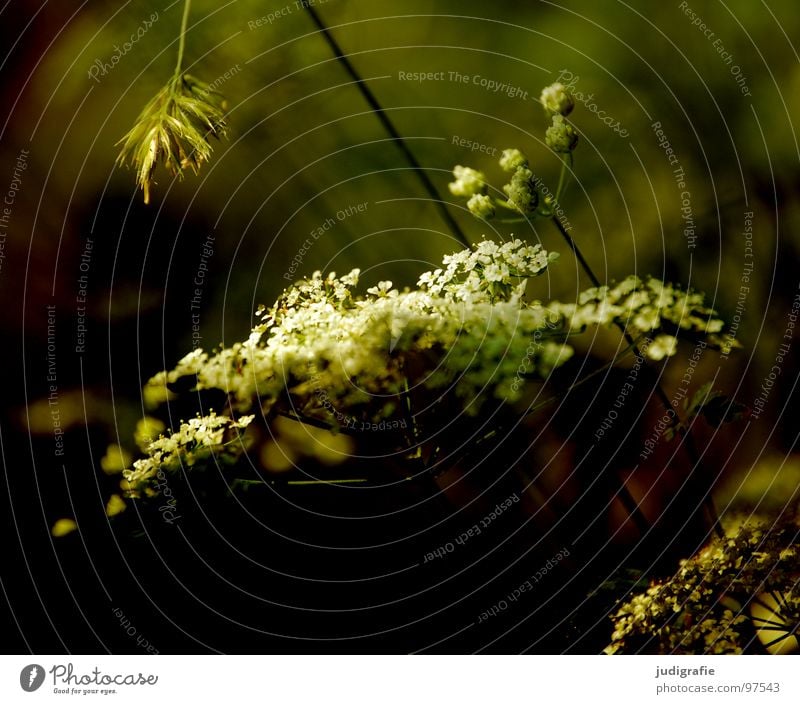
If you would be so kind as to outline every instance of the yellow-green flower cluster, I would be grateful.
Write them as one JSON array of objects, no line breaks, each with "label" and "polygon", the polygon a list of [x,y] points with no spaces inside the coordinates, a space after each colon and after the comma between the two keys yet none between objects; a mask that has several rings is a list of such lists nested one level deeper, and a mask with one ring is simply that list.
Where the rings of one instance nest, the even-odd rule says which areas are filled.
[{"label": "yellow-green flower cluster", "polygon": [[146,447],[147,456],[133,463],[133,469],[125,469],[122,473],[127,484],[126,488],[129,496],[138,496],[148,483],[155,480],[159,472],[177,473],[182,469],[188,469],[201,462],[207,461],[215,455],[220,456],[229,444],[233,446],[232,457],[238,456],[236,444],[242,430],[252,422],[254,415],[242,416],[235,420],[226,416],[221,416],[211,411],[208,415],[197,417],[181,424],[177,432],[166,435],[161,434]]},{"label": "yellow-green flower cluster", "polygon": [[571,124],[561,115],[553,115],[552,122],[545,132],[545,142],[553,151],[561,153],[567,153],[573,151],[577,145],[578,139],[577,132]]},{"label": "yellow-green flower cluster", "polygon": [[[701,305],[702,298],[652,280],[644,282],[633,276],[616,286],[586,291],[576,303],[543,302],[525,297],[529,279],[544,274],[556,255],[515,238],[505,243],[484,240],[470,248],[444,257],[441,267],[422,274],[415,289],[396,290],[390,281],[382,281],[362,295],[355,293],[360,273],[357,269],[342,277],[318,272],[286,289],[271,308],[257,311],[259,321],[247,339],[212,352],[197,349],[182,359],[174,369],[156,374],[145,389],[147,399],[169,399],[171,386],[183,378],[193,378],[196,389],[220,389],[227,393],[230,407],[239,413],[264,413],[285,408],[336,427],[355,417],[373,421],[391,416],[397,409],[397,399],[409,388],[419,389],[437,399],[452,398],[466,415],[476,415],[487,400],[502,403],[518,401],[523,393],[519,369],[524,366],[524,379],[543,379],[573,355],[569,337],[591,325],[624,324],[635,333],[661,334],[666,326],[671,344],[660,347],[674,353],[674,335],[678,332],[709,335],[721,330],[722,322]],[[133,479],[147,478],[160,464],[172,462],[177,448],[182,457],[188,453],[180,433],[150,444],[149,458],[136,463]],[[217,418],[201,428],[199,418],[180,429],[195,438],[199,429],[212,441],[193,444],[204,449],[214,445],[228,427],[228,421]]]},{"label": "yellow-green flower cluster", "polygon": [[459,165],[453,168],[454,181],[449,184],[449,189],[452,194],[458,197],[470,197],[484,192],[486,186],[484,174],[477,170]]},{"label": "yellow-green flower cluster", "polygon": [[453,171],[454,181],[449,184],[449,189],[454,195],[467,198],[467,208],[476,217],[483,220],[491,219],[496,214],[497,206],[527,216],[535,214],[540,201],[535,176],[528,166],[528,161],[524,154],[517,149],[507,149],[502,152],[499,162],[502,170],[511,174],[509,181],[501,189],[508,199],[497,199],[487,194],[486,178],[483,173],[464,166],[456,166]]},{"label": "yellow-green flower cluster", "polygon": [[561,83],[557,82],[544,88],[541,94],[540,101],[551,120],[551,124],[547,129],[545,135],[545,143],[556,152],[567,153],[573,150],[577,146],[578,136],[574,128],[565,118],[574,109],[574,102],[571,95]]},{"label": "yellow-green flower cluster", "polygon": [[724,536],[716,538],[695,556],[682,563],[677,573],[669,580],[653,583],[644,593],[635,595],[621,606],[613,618],[615,627],[607,654],[640,652],[698,654],[740,653],[757,642],[768,647],[791,639],[797,645],[797,632],[800,625],[800,533],[797,519],[784,519],[773,524],[767,519],[751,519],[731,525]]},{"label": "yellow-green flower cluster", "polygon": [[513,209],[524,215],[534,213],[538,205],[539,198],[534,181],[534,177],[532,171],[524,165],[520,165],[513,172],[510,182],[502,188],[508,197],[507,205]]},{"label": "yellow-green flower cluster", "polygon": [[636,276],[630,276],[616,285],[591,288],[581,293],[576,303],[552,302],[549,307],[569,321],[573,332],[579,332],[591,325],[607,325],[620,321],[633,338],[645,334],[654,335],[654,344],[648,347],[648,356],[655,360],[674,355],[677,349],[676,337],[681,336],[703,338],[705,342],[726,352],[730,351],[730,344],[722,334],[724,323],[713,310],[705,307],[703,294],[689,290],[685,291],[673,285],[651,278],[645,281]]},{"label": "yellow-green flower cluster", "polygon": [[574,108],[574,101],[571,95],[562,83],[556,82],[544,88],[541,93],[540,101],[548,114],[559,114],[566,117]]}]

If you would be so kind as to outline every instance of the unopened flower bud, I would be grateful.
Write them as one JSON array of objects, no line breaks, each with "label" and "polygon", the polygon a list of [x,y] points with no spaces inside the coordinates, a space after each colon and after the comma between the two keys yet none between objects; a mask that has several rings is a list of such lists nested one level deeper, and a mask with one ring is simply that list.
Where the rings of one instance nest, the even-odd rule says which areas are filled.
[{"label": "unopened flower bud", "polygon": [[518,149],[505,149],[502,153],[499,163],[501,168],[505,171],[510,172],[514,172],[519,167],[524,167],[528,165],[527,157]]},{"label": "unopened flower bud", "polygon": [[545,139],[546,144],[552,149],[557,152],[569,152],[573,150],[577,144],[578,140],[578,136],[574,128],[566,121],[562,115],[557,114],[553,116],[552,125],[546,130]]},{"label": "unopened flower bud", "polygon": [[495,206],[490,196],[481,194],[476,194],[471,197],[467,203],[467,208],[475,217],[486,220],[492,218],[495,214]]},{"label": "unopened flower bud", "polygon": [[471,168],[458,165],[453,170],[453,174],[456,180],[449,184],[449,190],[453,195],[461,197],[469,197],[482,192],[485,184],[485,177],[483,173]]},{"label": "unopened flower bud", "polygon": [[540,100],[546,111],[564,116],[568,116],[574,107],[574,102],[572,97],[561,82],[557,82],[544,88],[541,93]]},{"label": "unopened flower bud", "polygon": [[538,204],[538,196],[533,179],[533,173],[527,168],[523,166],[517,168],[512,177],[510,183],[503,187],[508,199],[508,204],[523,214],[528,214],[534,212]]}]

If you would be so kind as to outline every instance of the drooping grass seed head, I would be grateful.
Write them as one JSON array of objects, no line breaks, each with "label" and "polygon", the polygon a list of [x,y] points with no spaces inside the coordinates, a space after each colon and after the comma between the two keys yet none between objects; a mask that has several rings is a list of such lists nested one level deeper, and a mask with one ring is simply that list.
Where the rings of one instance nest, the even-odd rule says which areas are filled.
[{"label": "drooping grass seed head", "polygon": [[210,137],[219,138],[227,134],[226,107],[223,97],[203,82],[185,73],[172,79],[147,104],[138,117],[133,127],[120,142],[123,146],[117,161],[120,165],[127,163],[133,166],[136,171],[136,182],[143,189],[145,203],[149,203],[153,176],[160,161],[175,177],[182,178],[184,169],[189,168],[196,174],[201,165],[209,159],[213,150]]}]

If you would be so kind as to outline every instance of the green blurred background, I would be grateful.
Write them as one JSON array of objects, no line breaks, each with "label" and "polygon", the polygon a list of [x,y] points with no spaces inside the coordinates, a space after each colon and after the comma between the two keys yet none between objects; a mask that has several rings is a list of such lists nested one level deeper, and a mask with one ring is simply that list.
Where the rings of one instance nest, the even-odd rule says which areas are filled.
[{"label": "green blurred background", "polygon": [[[14,212],[1,286],[13,296],[24,290],[29,311],[54,299],[73,307],[79,258],[87,236],[96,243],[89,309],[92,321],[88,345],[100,346],[104,326],[127,326],[143,320],[140,373],[146,377],[191,349],[190,280],[199,263],[203,240],[212,229],[217,241],[201,303],[203,346],[244,338],[256,303],[271,301],[287,282],[284,277],[307,234],[347,205],[369,203],[365,212],[340,222],[313,244],[296,273],[361,266],[369,283],[384,276],[404,285],[457,246],[419,183],[305,13],[296,4],[194,1],[187,43],[187,70],[218,86],[229,100],[232,135],[201,174],[178,183],[160,171],[152,205],[146,208],[134,190],[132,172],[114,167],[118,142],[148,98],[165,82],[174,67],[181,3],[141,2],[43,5],[37,12],[12,2],[9,35],[28,26],[6,67],[3,88],[6,123],[0,155],[8,179],[20,148],[30,149],[29,167]],[[503,183],[494,158],[453,144],[455,135],[499,150],[514,145],[529,153],[535,172],[552,185],[557,175],[556,159],[542,144],[545,120],[535,101],[541,88],[566,70],[578,78],[574,86],[629,133],[623,138],[579,102],[572,118],[581,135],[573,182],[563,200],[575,237],[602,278],[615,279],[633,272],[660,276],[702,289],[728,319],[736,309],[744,255],[743,212],[754,210],[754,278],[737,335],[745,349],[720,369],[722,386],[748,376],[737,396],[747,404],[770,368],[796,286],[798,147],[794,126],[800,92],[800,69],[792,44],[800,19],[793,3],[592,3],[371,3],[330,1],[316,7],[445,197],[451,167],[459,162],[486,170],[497,186]],[[652,126],[658,120],[686,173],[698,245],[690,250],[683,235],[680,193]],[[155,11],[159,19],[113,69],[93,80],[87,74],[96,61],[109,62],[116,49]],[[567,258],[549,282],[551,294],[569,297],[582,284]],[[472,240],[493,233],[453,202],[452,211]],[[398,73],[422,71],[466,74],[470,80],[402,81]],[[528,95],[516,98],[473,84],[475,75],[520,89]],[[565,250],[555,231],[523,233],[552,249]],[[27,317],[24,333],[34,339],[44,334],[41,317]],[[11,304],[1,309],[6,325],[20,324],[20,307]],[[688,6],[715,34],[708,40],[685,12]],[[748,97],[730,71],[740,65]],[[728,64],[713,41],[731,55]]]}]

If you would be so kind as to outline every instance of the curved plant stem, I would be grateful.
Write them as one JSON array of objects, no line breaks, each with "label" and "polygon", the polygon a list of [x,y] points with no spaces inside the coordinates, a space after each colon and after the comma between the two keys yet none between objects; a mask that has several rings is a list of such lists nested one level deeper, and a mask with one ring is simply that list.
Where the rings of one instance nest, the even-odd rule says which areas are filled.
[{"label": "curved plant stem", "polygon": [[[563,226],[559,219],[554,216],[550,218],[565,240],[579,263],[590,280],[595,287],[601,286],[600,281],[591,268],[577,244],[567,230]],[[617,326],[621,326],[626,335],[626,341],[631,342],[630,336],[624,331],[624,327],[619,322]]]},{"label": "curved plant stem", "polygon": [[449,211],[440,193],[416,158],[403,138],[378,101],[376,97],[344,53],[311,3],[303,3],[303,6],[327,42],[333,54],[353,80],[361,94],[372,110],[381,124],[397,146],[433,201],[442,218],[454,236],[466,247],[470,247],[470,242],[461,228]]}]

